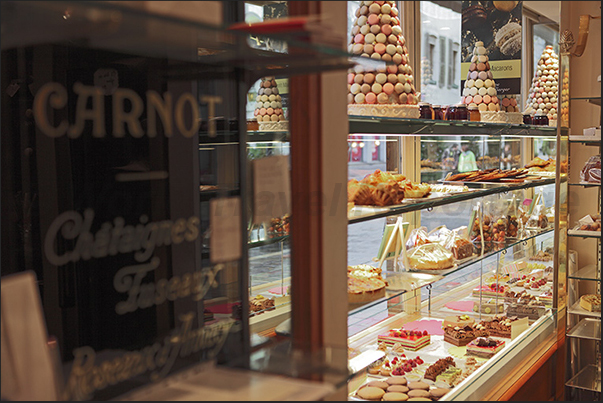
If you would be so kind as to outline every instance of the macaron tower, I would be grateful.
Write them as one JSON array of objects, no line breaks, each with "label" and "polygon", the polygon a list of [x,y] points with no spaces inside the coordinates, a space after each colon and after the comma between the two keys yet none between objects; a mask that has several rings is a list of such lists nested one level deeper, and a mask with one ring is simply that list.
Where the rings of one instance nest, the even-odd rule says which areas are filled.
[{"label": "macaron tower", "polygon": [[415,89],[412,69],[409,64],[408,53],[405,39],[402,34],[399,17],[399,12],[394,1],[362,1],[356,12],[356,16],[351,33],[351,39],[349,45],[349,52],[359,56],[390,63],[378,71],[369,71],[359,64],[348,72],[348,114],[353,115],[362,115],[413,118],[419,118],[418,102],[420,95]]},{"label": "macaron tower", "polygon": [[476,105],[480,112],[482,121],[495,122],[505,121],[504,114],[499,114],[500,110],[496,87],[490,67],[487,51],[482,41],[477,41],[474,46],[471,62],[463,90],[462,102],[468,106]]},{"label": "macaron tower", "polygon": [[287,130],[288,121],[287,123],[282,107],[282,99],[279,93],[275,77],[264,77],[261,80],[257,98],[256,107],[254,111],[254,115],[259,125],[259,130]]},{"label": "macaron tower", "polygon": [[550,125],[555,125],[558,116],[557,111],[557,103],[559,83],[559,60],[558,56],[554,51],[551,45],[546,46],[539,60],[528,95],[526,103],[526,108],[524,112],[533,115],[538,112],[548,115]]}]

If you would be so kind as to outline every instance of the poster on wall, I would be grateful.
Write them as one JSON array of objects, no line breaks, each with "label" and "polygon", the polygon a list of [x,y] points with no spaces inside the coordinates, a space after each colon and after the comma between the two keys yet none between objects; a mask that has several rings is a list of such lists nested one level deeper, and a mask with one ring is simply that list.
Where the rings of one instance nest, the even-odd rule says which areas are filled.
[{"label": "poster on wall", "polygon": [[[489,61],[490,67],[496,86],[497,94],[504,97],[516,95],[521,93],[522,5],[523,1],[462,1],[462,48],[461,77],[466,78],[470,67],[474,48],[476,42],[483,42]],[[465,82],[463,78],[460,89],[464,88]]]}]

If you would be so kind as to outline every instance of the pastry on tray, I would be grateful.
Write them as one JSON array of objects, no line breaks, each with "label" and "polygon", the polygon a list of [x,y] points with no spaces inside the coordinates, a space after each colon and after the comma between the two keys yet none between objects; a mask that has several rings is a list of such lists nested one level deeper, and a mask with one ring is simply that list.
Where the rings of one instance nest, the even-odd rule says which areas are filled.
[{"label": "pastry on tray", "polygon": [[381,276],[381,269],[367,265],[359,265],[355,266],[348,266],[348,304],[363,304],[381,298],[385,296],[387,283]]},{"label": "pastry on tray", "polygon": [[410,250],[407,255],[410,267],[416,270],[440,270],[450,268],[454,265],[454,257],[452,253],[439,244],[435,243],[429,243],[415,247]]}]

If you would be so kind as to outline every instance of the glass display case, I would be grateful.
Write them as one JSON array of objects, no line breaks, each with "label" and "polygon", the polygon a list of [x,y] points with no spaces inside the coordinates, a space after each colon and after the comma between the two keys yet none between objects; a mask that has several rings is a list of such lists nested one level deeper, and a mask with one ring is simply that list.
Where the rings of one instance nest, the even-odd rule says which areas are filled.
[{"label": "glass display case", "polygon": [[[500,398],[506,391],[505,383],[520,376],[516,369],[526,365],[557,341],[558,303],[555,234],[561,228],[554,215],[558,208],[556,193],[556,173],[567,169],[567,162],[556,167],[557,147],[567,142],[567,137],[558,137],[558,132],[567,135],[567,129],[526,125],[511,125],[414,119],[392,119],[349,116],[350,142],[368,144],[376,138],[400,148],[416,149],[421,158],[414,167],[420,172],[417,176],[405,169],[404,159],[409,157],[401,151],[388,154],[402,156],[382,165],[349,161],[349,178],[352,183],[374,173],[376,169],[403,174],[405,178],[421,178],[414,183],[430,184],[431,192],[423,197],[405,197],[398,204],[382,206],[352,205],[348,213],[348,272],[372,266],[386,283],[384,295],[368,303],[349,305],[348,330],[351,368],[363,361],[364,367],[349,384],[349,398],[356,401],[358,388],[370,380],[383,380],[392,374],[383,361],[421,359],[422,365],[403,367],[399,374],[444,386],[440,378],[425,379],[425,371],[441,358],[452,357],[460,371],[447,380],[451,389],[445,400],[490,400]],[[464,344],[446,334],[443,320],[454,323],[461,318],[487,327],[498,316],[515,321],[513,334],[494,338],[505,342],[504,349],[486,361],[479,358],[476,367],[468,357]],[[449,181],[451,175],[457,174],[450,145],[465,145],[463,152],[473,150],[477,169],[522,170],[525,179],[514,181]],[[410,341],[395,331],[403,330],[429,334],[430,342],[415,351]],[[400,249],[397,253],[387,245],[396,222],[402,223]],[[551,156],[548,167],[529,168],[533,157],[544,156],[541,149]],[[510,145],[509,165],[503,165],[499,158],[506,145]],[[394,252],[382,259],[384,248]],[[496,238],[497,229],[502,229],[502,238]],[[528,146],[534,154],[521,153]],[[447,166],[445,150],[451,157]],[[433,252],[420,253],[422,247]],[[462,244],[466,252],[458,254]],[[427,167],[426,160],[436,164]]]},{"label": "glass display case", "polygon": [[[255,319],[270,316],[269,311],[249,319],[250,295],[263,288],[279,287],[278,297],[284,297],[288,270],[286,224],[252,227],[253,211],[250,162],[268,155],[288,156],[286,131],[247,130],[246,95],[250,87],[262,77],[348,69],[354,63],[346,52],[299,39],[299,33],[277,37],[284,49],[250,47],[248,33],[106,2],[2,2],[2,86],[11,90],[2,94],[2,200],[3,352],[6,346],[5,332],[19,331],[3,325],[12,305],[5,300],[4,276],[34,272],[41,299],[40,325],[55,339],[56,373],[65,376],[55,393],[66,400],[108,400],[145,386],[161,395],[161,382],[177,373],[180,380],[198,375],[200,363],[258,369],[266,363],[251,354],[262,341]],[[305,385],[320,398],[332,387]],[[277,257],[267,263],[269,247]],[[125,368],[116,378],[114,370]],[[268,284],[277,276],[279,284]],[[270,273],[260,269],[271,266]]]}]

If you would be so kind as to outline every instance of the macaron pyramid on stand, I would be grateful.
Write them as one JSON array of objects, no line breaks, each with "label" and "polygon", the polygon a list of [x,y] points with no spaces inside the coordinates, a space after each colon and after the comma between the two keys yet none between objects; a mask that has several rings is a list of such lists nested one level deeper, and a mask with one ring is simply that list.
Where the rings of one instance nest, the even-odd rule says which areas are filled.
[{"label": "macaron pyramid on stand", "polygon": [[557,116],[557,104],[559,81],[559,56],[553,51],[553,46],[546,46],[539,60],[528,95],[524,113],[533,115],[539,112],[546,114],[549,119],[549,125],[556,125]]},{"label": "macaron pyramid on stand", "polygon": [[387,66],[377,71],[368,71],[364,66],[357,66],[349,71],[348,78],[348,114],[353,115],[410,118],[419,118],[418,102],[421,95],[415,89],[413,73],[408,61],[408,51],[405,38],[402,34],[399,17],[399,12],[394,1],[362,1],[356,12],[356,16],[352,30],[349,46],[349,52],[357,55],[387,62]]},{"label": "macaron pyramid on stand", "polygon": [[282,99],[278,89],[275,77],[263,77],[260,84],[254,114],[259,125],[259,130],[268,131],[275,131],[288,130],[288,123],[285,117],[282,107]]}]

